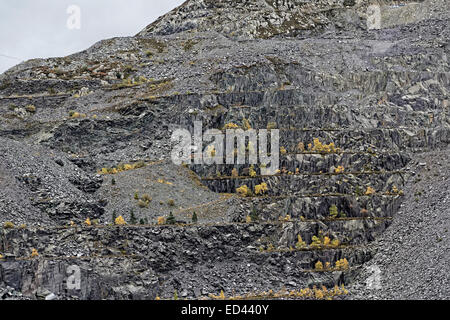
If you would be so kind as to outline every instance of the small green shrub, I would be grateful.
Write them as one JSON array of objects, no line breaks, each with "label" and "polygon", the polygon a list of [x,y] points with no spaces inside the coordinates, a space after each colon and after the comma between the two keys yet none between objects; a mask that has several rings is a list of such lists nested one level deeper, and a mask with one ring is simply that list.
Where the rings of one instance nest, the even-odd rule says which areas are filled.
[{"label": "small green shrub", "polygon": [[166,223],[166,224],[171,225],[172,225],[176,224],[176,220],[175,217],[174,217],[172,212],[171,211],[168,218],[167,216]]}]

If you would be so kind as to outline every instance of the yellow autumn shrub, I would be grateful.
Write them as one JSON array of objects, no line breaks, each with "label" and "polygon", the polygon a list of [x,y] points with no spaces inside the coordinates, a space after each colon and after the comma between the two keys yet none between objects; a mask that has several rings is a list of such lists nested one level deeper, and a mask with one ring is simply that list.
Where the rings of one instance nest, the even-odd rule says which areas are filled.
[{"label": "yellow autumn shrub", "polygon": [[157,224],[160,225],[164,225],[165,223],[165,218],[161,216],[162,217],[158,217],[157,220]]},{"label": "yellow autumn shrub", "polygon": [[39,255],[38,251],[34,248],[33,248],[31,253],[31,257],[34,258],[34,257],[38,257]]},{"label": "yellow autumn shrub", "polygon": [[323,270],[323,263],[320,261],[318,261],[315,265],[315,270]]},{"label": "yellow autumn shrub", "polygon": [[248,187],[246,186],[248,185],[244,185],[236,189],[236,192],[240,195],[244,197],[252,195],[251,194],[251,193]]},{"label": "yellow autumn shrub", "polygon": [[345,169],[344,168],[343,166],[337,166],[339,167],[335,168],[335,173],[339,173],[337,174],[342,173],[343,173]]},{"label": "yellow autumn shrub", "polygon": [[266,193],[268,191],[268,187],[266,183],[264,182],[259,185],[256,185],[255,188],[255,194],[258,195]]},{"label": "yellow autumn shrub", "polygon": [[224,127],[224,129],[236,129],[240,127],[236,124],[231,122],[229,123],[227,123]]},{"label": "yellow autumn shrub", "polygon": [[375,194],[376,190],[375,192],[375,189],[369,186],[366,191],[365,194],[366,195],[371,195]]},{"label": "yellow autumn shrub", "polygon": [[350,269],[349,268],[349,264],[346,258],[345,258],[338,260],[335,264],[335,268],[338,270],[342,270],[342,271]]},{"label": "yellow autumn shrub", "polygon": [[118,225],[125,225],[126,223],[123,217],[121,216],[117,217],[115,220],[115,224]]}]

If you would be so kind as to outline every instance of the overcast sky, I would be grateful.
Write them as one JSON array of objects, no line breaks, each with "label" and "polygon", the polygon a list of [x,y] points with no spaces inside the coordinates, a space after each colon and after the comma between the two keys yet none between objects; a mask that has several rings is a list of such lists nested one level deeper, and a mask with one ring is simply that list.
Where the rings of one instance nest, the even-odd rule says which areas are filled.
[{"label": "overcast sky", "polygon": [[[28,59],[65,56],[85,49],[100,40],[117,36],[129,36],[134,35],[162,15],[184,2],[184,0],[0,0],[0,73],[17,64]],[[80,9],[80,29],[77,29],[77,11],[67,11],[72,6]]]}]

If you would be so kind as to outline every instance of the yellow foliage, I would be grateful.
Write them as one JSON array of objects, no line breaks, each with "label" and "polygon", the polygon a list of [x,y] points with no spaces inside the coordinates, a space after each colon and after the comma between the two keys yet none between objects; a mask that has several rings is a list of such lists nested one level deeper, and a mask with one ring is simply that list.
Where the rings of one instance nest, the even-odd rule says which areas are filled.
[{"label": "yellow foliage", "polygon": [[4,257],[1,253],[0,255],[0,259],[3,259]]},{"label": "yellow foliage", "polygon": [[247,130],[253,129],[252,128],[250,122],[248,119],[244,118],[243,121],[243,127]]},{"label": "yellow foliage", "polygon": [[233,168],[232,171],[231,176],[235,178],[239,176],[238,173],[237,169],[235,168]]},{"label": "yellow foliage", "polygon": [[249,173],[250,177],[256,177],[257,175],[255,170],[254,169],[253,164],[249,169]]},{"label": "yellow foliage", "polygon": [[319,139],[318,138],[314,138],[313,140],[314,146],[312,144],[308,144],[308,147],[310,151],[312,151],[322,153],[334,153],[338,151],[339,150],[335,148],[335,144],[332,142],[329,144],[328,145],[321,143]]},{"label": "yellow foliage", "polygon": [[266,183],[264,182],[259,185],[256,185],[255,188],[255,194],[258,195],[266,193],[268,191],[268,187]]},{"label": "yellow foliage", "polygon": [[296,244],[296,248],[298,249],[302,249],[306,247],[306,242],[304,242],[301,236],[302,235],[298,235],[298,242]]},{"label": "yellow foliage", "polygon": [[395,186],[393,186],[392,190],[392,194],[404,195],[403,194],[405,193],[401,190],[400,190]]},{"label": "yellow foliage", "polygon": [[321,261],[318,261],[315,265],[315,269],[318,270],[323,270],[323,265]]},{"label": "yellow foliage", "polygon": [[125,225],[126,223],[123,217],[121,216],[117,217],[115,220],[115,224],[118,225]]},{"label": "yellow foliage", "polygon": [[331,246],[335,248],[339,246],[340,245],[340,241],[338,239],[334,239],[331,243]]},{"label": "yellow foliage", "polygon": [[313,236],[312,239],[312,243],[309,245],[314,248],[321,247],[322,244],[320,240],[317,236]]},{"label": "yellow foliage", "polygon": [[85,224],[88,226],[91,226],[92,224],[90,218],[88,218],[85,220]]},{"label": "yellow foliage", "polygon": [[9,222],[5,222],[3,226],[5,229],[9,229],[14,228],[14,224],[13,223],[8,221]]},{"label": "yellow foliage", "polygon": [[36,107],[33,105],[27,105],[25,108],[26,111],[31,113],[35,113],[36,111]]},{"label": "yellow foliage", "polygon": [[339,166],[335,169],[335,173],[339,173],[337,174],[342,173],[344,172],[344,167],[343,166]]},{"label": "yellow foliage", "polygon": [[252,221],[251,217],[249,216],[246,217],[246,222],[249,223],[253,222]]},{"label": "yellow foliage", "polygon": [[236,189],[236,192],[242,196],[245,197],[250,195],[251,194],[249,188],[246,186],[248,185],[244,185]]},{"label": "yellow foliage", "polygon": [[210,157],[215,157],[216,153],[216,151],[215,147],[210,145],[209,147],[208,145],[207,151],[207,155],[208,153]]},{"label": "yellow foliage", "polygon": [[163,217],[158,217],[157,220],[157,224],[160,225],[164,225],[165,223],[165,218]]},{"label": "yellow foliage", "polygon": [[148,194],[144,194],[141,199],[146,202],[148,203],[152,201],[152,196],[151,198]]},{"label": "yellow foliage", "polygon": [[287,154],[287,151],[285,147],[283,146],[281,146],[280,149],[280,153],[283,155]]},{"label": "yellow foliage", "polygon": [[327,236],[325,236],[323,241],[323,245],[325,246],[329,246],[331,241],[329,237]]},{"label": "yellow foliage", "polygon": [[376,192],[374,188],[370,187],[368,187],[365,193],[365,195],[372,195],[376,193],[374,192]]},{"label": "yellow foliage", "polygon": [[349,264],[346,258],[342,259],[341,259],[337,261],[336,260],[335,268],[338,270],[348,270],[349,268]]}]

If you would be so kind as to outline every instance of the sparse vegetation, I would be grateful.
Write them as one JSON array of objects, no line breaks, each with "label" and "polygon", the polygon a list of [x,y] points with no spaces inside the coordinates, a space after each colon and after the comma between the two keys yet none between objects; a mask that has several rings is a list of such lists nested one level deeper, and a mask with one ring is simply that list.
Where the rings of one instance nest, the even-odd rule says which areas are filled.
[{"label": "sparse vegetation", "polygon": [[369,186],[366,191],[365,194],[366,195],[372,195],[376,193],[375,189]]},{"label": "sparse vegetation", "polygon": [[115,225],[125,225],[126,223],[123,217],[121,216],[120,216],[116,218],[115,221]]},{"label": "sparse vegetation", "polygon": [[335,269],[338,270],[342,270],[342,271],[350,269],[349,268],[349,264],[346,258],[344,258],[337,261],[336,260]]},{"label": "sparse vegetation", "polygon": [[236,192],[243,197],[247,197],[252,195],[250,189],[246,186],[248,185],[244,185],[236,189]]},{"label": "sparse vegetation", "polygon": [[8,221],[9,222],[5,222],[3,225],[3,228],[6,229],[10,229],[14,228],[14,224],[13,223]]},{"label": "sparse vegetation", "polygon": [[314,285],[312,289],[310,288],[300,289],[299,291],[293,290],[289,291],[284,288],[276,292],[272,290],[262,292],[258,293],[253,292],[248,294],[226,297],[222,290],[218,296],[211,294],[210,293],[209,297],[214,300],[256,300],[267,299],[271,300],[276,299],[315,299],[319,300],[326,299],[332,299],[335,297],[347,295],[349,293],[347,289],[345,289],[344,285],[339,286],[335,285],[334,289],[328,289],[323,286],[319,289]]},{"label": "sparse vegetation", "polygon": [[74,111],[70,111],[69,113],[69,117],[72,119],[85,118],[88,116],[85,114]]},{"label": "sparse vegetation", "polygon": [[315,266],[315,270],[323,270],[323,263],[321,261],[317,261],[319,262],[316,262]]},{"label": "sparse vegetation", "polygon": [[145,201],[141,200],[138,200],[138,206],[141,208],[147,208],[149,207],[149,203]]},{"label": "sparse vegetation", "polygon": [[189,51],[199,42],[196,40],[190,39],[186,41],[182,44],[184,51]]},{"label": "sparse vegetation", "polygon": [[255,170],[254,171],[254,167],[252,164],[249,169],[249,176],[253,178],[257,176],[257,174]]},{"label": "sparse vegetation", "polygon": [[120,164],[116,167],[110,168],[103,168],[97,173],[105,175],[108,174],[117,174],[121,172],[142,168],[146,166],[145,162],[141,161],[131,164]]},{"label": "sparse vegetation", "polygon": [[339,167],[335,168],[335,173],[339,174],[344,172],[344,167],[342,166],[337,166]]},{"label": "sparse vegetation", "polygon": [[146,194],[145,194],[140,198],[147,203],[150,203],[152,201],[152,197],[150,195]]},{"label": "sparse vegetation", "polygon": [[25,108],[26,111],[30,113],[35,113],[36,111],[36,107],[33,105],[27,105]]},{"label": "sparse vegetation", "polygon": [[260,195],[264,194],[268,191],[268,187],[266,183],[264,182],[260,184],[255,186],[255,193],[256,195]]},{"label": "sparse vegetation", "polygon": [[225,130],[230,129],[237,129],[240,127],[237,124],[233,123],[227,123],[224,127]]},{"label": "sparse vegetation", "polygon": [[321,153],[335,153],[341,151],[337,148],[336,148],[334,143],[332,141],[331,143],[327,145],[322,143],[318,138],[314,138],[313,140],[313,144],[308,144],[308,147],[309,151]]},{"label": "sparse vegetation", "polygon": [[38,249],[33,248],[31,254],[31,258],[34,258],[39,256],[39,254],[37,250]]},{"label": "sparse vegetation", "polygon": [[334,206],[331,206],[329,210],[330,216],[332,218],[337,218],[338,216],[338,209],[336,205],[332,205]]},{"label": "sparse vegetation", "polygon": [[158,217],[157,220],[157,224],[160,225],[164,225],[166,221],[167,220],[163,217]]},{"label": "sparse vegetation", "polygon": [[298,250],[306,248],[306,245],[307,247],[305,240],[304,242],[300,234],[297,238],[298,240],[296,244],[296,249],[298,249]]},{"label": "sparse vegetation", "polygon": [[170,212],[170,213],[165,222],[165,223],[169,225],[173,225],[176,224],[176,220],[175,217],[174,217],[172,212]]}]

